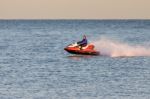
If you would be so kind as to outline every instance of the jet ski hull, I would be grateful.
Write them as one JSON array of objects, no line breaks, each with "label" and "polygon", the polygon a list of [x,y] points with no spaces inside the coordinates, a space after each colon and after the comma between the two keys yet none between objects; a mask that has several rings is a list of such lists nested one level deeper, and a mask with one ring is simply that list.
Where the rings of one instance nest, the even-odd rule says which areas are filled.
[{"label": "jet ski hull", "polygon": [[88,49],[81,49],[78,47],[67,47],[63,49],[72,54],[76,54],[87,55],[100,55],[100,52],[96,51],[92,49],[86,48]]}]

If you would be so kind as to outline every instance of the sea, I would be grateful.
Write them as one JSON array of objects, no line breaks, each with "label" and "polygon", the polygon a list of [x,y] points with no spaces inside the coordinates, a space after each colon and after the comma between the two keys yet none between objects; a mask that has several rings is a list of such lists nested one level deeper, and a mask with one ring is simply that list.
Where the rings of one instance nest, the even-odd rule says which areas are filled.
[{"label": "sea", "polygon": [[[0,20],[0,99],[150,99],[150,20],[133,20],[128,20]],[[88,43],[91,43],[95,45],[95,50],[100,52],[100,56],[80,55],[74,55],[67,52],[63,49],[68,45],[74,43],[81,40],[83,35],[87,35]]]}]

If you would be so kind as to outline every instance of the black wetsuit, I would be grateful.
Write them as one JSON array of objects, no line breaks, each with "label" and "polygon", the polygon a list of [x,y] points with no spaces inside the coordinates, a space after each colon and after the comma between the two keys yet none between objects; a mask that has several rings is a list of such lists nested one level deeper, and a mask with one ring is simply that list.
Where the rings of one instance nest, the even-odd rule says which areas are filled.
[{"label": "black wetsuit", "polygon": [[86,46],[88,42],[87,43],[87,39],[83,39],[82,41],[77,42],[78,45],[82,47]]}]

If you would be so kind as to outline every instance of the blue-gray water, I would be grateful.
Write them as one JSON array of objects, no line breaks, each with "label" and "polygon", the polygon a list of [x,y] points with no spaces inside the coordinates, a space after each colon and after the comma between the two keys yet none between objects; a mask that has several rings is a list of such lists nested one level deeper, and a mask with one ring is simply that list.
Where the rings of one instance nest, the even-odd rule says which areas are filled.
[{"label": "blue-gray water", "polygon": [[89,42],[97,39],[103,36],[132,45],[143,45],[145,46],[150,45],[150,20],[1,20],[0,23],[0,99],[150,99],[150,56],[117,57],[101,56],[78,56],[72,55],[64,51],[63,48],[67,45],[78,40],[82,39],[82,35],[86,34],[89,40]]}]

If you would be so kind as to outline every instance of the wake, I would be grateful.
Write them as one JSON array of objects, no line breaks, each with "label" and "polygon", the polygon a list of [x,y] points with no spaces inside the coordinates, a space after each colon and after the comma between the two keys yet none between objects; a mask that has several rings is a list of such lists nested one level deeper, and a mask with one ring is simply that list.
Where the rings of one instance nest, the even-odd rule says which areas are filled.
[{"label": "wake", "polygon": [[134,46],[127,44],[118,42],[118,41],[111,40],[109,39],[103,38],[101,39],[93,42],[94,46],[95,44],[96,50],[100,51],[101,55],[103,55],[113,57],[123,57],[121,56],[125,57],[124,56],[128,57],[133,56],[150,56],[150,46],[149,48],[142,46]]}]

